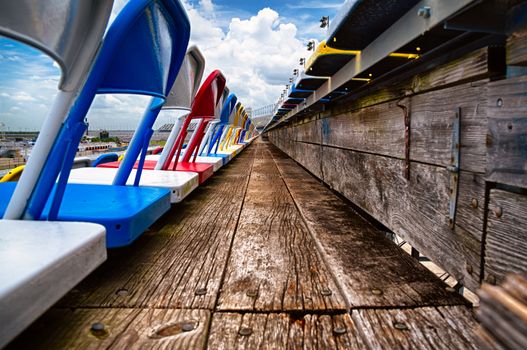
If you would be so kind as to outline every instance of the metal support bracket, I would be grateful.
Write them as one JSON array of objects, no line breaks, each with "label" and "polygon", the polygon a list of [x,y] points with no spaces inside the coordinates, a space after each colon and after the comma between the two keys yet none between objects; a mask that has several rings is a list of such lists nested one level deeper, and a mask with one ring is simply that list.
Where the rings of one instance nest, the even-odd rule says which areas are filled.
[{"label": "metal support bracket", "polygon": [[450,174],[450,189],[449,212],[449,226],[452,231],[455,227],[455,221],[456,217],[459,183],[460,161],[460,135],[461,113],[461,107],[458,107],[453,120],[452,129],[452,135],[451,152],[450,165],[446,167]]},{"label": "metal support bracket", "polygon": [[404,160],[405,160],[403,172],[404,178],[409,181],[410,177],[410,126],[411,124],[409,107],[400,103],[400,100],[396,105],[403,110],[404,116],[404,124],[405,128],[404,135],[404,146],[405,144],[404,153]]}]

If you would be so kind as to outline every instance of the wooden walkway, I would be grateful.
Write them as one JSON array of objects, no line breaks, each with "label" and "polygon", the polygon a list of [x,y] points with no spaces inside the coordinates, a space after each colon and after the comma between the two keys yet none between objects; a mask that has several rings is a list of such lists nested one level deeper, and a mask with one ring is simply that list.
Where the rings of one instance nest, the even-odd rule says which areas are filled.
[{"label": "wooden walkway", "polygon": [[106,348],[127,349],[176,348],[245,349],[266,348],[292,348],[443,349],[476,348],[475,329],[476,323],[466,302],[414,259],[405,253],[355,212],[347,204],[294,162],[269,143],[257,141],[182,203],[175,207],[131,247],[111,252],[107,262],[65,297],[11,344],[16,349]]}]

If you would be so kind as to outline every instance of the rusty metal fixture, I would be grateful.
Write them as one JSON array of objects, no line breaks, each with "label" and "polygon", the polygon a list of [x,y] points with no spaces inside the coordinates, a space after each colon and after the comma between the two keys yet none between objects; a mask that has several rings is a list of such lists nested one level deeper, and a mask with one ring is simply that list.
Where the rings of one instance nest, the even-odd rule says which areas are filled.
[{"label": "rusty metal fixture", "polygon": [[333,333],[337,335],[341,335],[346,333],[347,331],[348,330],[344,327],[336,327],[333,329]]},{"label": "rusty metal fixture", "polygon": [[93,323],[90,328],[90,333],[94,336],[98,338],[103,338],[107,336],[108,336],[109,333],[106,327],[103,323],[99,322],[95,322],[97,323]]},{"label": "rusty metal fixture", "polygon": [[477,209],[479,204],[477,199],[476,198],[472,198],[471,203],[472,208],[476,209],[476,207]]},{"label": "rusty metal fixture", "polygon": [[371,290],[371,293],[374,295],[379,296],[383,294],[383,291],[379,289],[375,288]]},{"label": "rusty metal fixture", "polygon": [[324,296],[328,296],[332,295],[332,291],[330,289],[326,288],[325,288],[321,290],[321,294]]},{"label": "rusty metal fixture", "polygon": [[188,332],[194,330],[195,328],[194,324],[190,323],[183,323],[181,326],[181,330],[184,332]]},{"label": "rusty metal fixture", "polygon": [[207,293],[207,289],[205,288],[200,288],[195,291],[195,295],[201,296],[206,294]]},{"label": "rusty metal fixture", "polygon": [[404,155],[405,160],[403,172],[404,178],[408,180],[410,179],[410,125],[410,112],[408,107],[400,103],[401,100],[397,102],[397,106],[402,109],[404,116],[404,123],[405,127],[404,140],[405,144]]},{"label": "rusty metal fixture", "polygon": [[499,206],[494,209],[494,213],[497,218],[501,218],[503,214],[503,209]]},{"label": "rusty metal fixture", "polygon": [[252,334],[253,332],[252,328],[248,327],[241,327],[238,333],[242,336],[248,336]]},{"label": "rusty metal fixture", "polygon": [[496,277],[494,275],[490,274],[489,274],[485,279],[486,282],[490,284],[496,284]]},{"label": "rusty metal fixture", "polygon": [[408,330],[408,328],[405,323],[399,322],[394,322],[393,326],[395,326],[393,327],[399,330]]},{"label": "rusty metal fixture", "polygon": [[248,290],[246,293],[247,296],[249,297],[256,298],[258,295],[258,291],[256,290]]},{"label": "rusty metal fixture", "polygon": [[126,289],[119,289],[116,291],[116,295],[121,296],[127,296],[128,294],[128,290]]}]

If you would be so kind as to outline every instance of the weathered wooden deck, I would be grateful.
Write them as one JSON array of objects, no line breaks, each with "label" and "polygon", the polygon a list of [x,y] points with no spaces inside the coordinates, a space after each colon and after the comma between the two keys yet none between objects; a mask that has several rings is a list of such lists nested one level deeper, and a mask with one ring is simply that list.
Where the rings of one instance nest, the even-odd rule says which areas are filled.
[{"label": "weathered wooden deck", "polygon": [[11,344],[11,348],[128,348],[209,348],[213,349],[254,348],[421,348],[430,349],[475,348],[475,322],[471,310],[463,299],[361,217],[345,202],[271,144],[259,140],[182,203],[174,208],[154,227],[131,247],[111,252],[107,262],[50,310]]}]

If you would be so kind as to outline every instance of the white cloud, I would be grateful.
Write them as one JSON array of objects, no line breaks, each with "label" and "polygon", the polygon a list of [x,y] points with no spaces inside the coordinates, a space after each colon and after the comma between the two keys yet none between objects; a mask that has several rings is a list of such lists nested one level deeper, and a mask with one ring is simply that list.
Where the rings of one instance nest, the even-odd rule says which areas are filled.
[{"label": "white cloud", "polygon": [[214,12],[215,8],[214,4],[213,4],[212,0],[200,0],[199,3],[201,9],[206,13],[212,14]]},{"label": "white cloud", "polygon": [[303,1],[299,3],[295,4],[288,4],[287,7],[293,9],[337,9],[341,8],[344,3],[344,2],[335,3],[327,2],[323,2],[316,0],[318,1]]},{"label": "white cloud", "polygon": [[[275,10],[268,8],[262,9],[255,15],[247,19],[221,17],[232,14],[232,12],[225,12],[211,0],[199,0],[198,5],[192,5],[188,0],[182,0],[191,22],[191,43],[198,45],[205,57],[207,63],[205,76],[215,69],[220,69],[227,78],[227,83],[232,92],[236,93],[241,101],[247,106],[258,107],[275,102],[291,75],[293,69],[298,67],[298,61],[300,57],[308,57],[308,53],[305,49],[304,42],[299,39],[300,34],[296,25],[292,23],[286,23]],[[128,0],[116,0],[112,12],[112,21]],[[316,22],[307,30],[302,28],[302,37],[306,37],[306,32],[316,31],[318,27]],[[317,5],[313,2],[307,2],[303,7],[311,7]],[[338,5],[330,3],[323,6],[333,7]],[[131,100],[132,106],[138,106],[138,103]]]},{"label": "white cloud", "polygon": [[19,91],[14,94],[10,95],[9,98],[15,101],[24,102],[35,101],[36,99],[32,96],[24,91]]},{"label": "white cloud", "polygon": [[[248,106],[255,108],[275,102],[298,63],[298,58],[308,56],[296,25],[280,16],[275,10],[268,8],[262,9],[254,16],[218,5],[211,0],[201,0],[194,6],[187,0],[183,0],[192,25],[191,42],[197,44],[203,52],[207,60],[206,75],[215,69],[220,69],[227,78],[227,83],[231,91],[237,94],[241,102]],[[10,44],[3,44],[0,59],[6,60],[4,64],[19,64],[6,62],[21,59],[17,70],[18,74],[8,82],[4,80],[0,96],[3,101],[0,110],[0,118],[8,121],[11,127],[38,129],[56,93],[60,71],[55,63],[43,54],[38,55],[20,54],[20,50],[15,51]],[[151,98],[134,95],[103,95],[96,98],[89,113],[89,121],[92,126],[99,125],[103,127],[135,127]],[[128,0],[115,0],[111,17],[112,21]],[[17,106],[30,113],[21,113],[16,110]]]},{"label": "white cloud", "polygon": [[214,20],[206,19],[197,9],[191,7],[187,4],[192,26],[191,41],[199,46],[205,56],[207,62],[206,75],[215,69],[220,69],[227,78],[227,83],[231,91],[237,94],[240,100],[247,106],[258,107],[275,102],[292,74],[293,69],[297,67],[299,57],[308,57],[303,42],[298,39],[297,28],[293,23],[282,23],[279,13],[269,8],[264,8],[255,15],[246,20],[238,18],[232,18],[225,34]]}]

